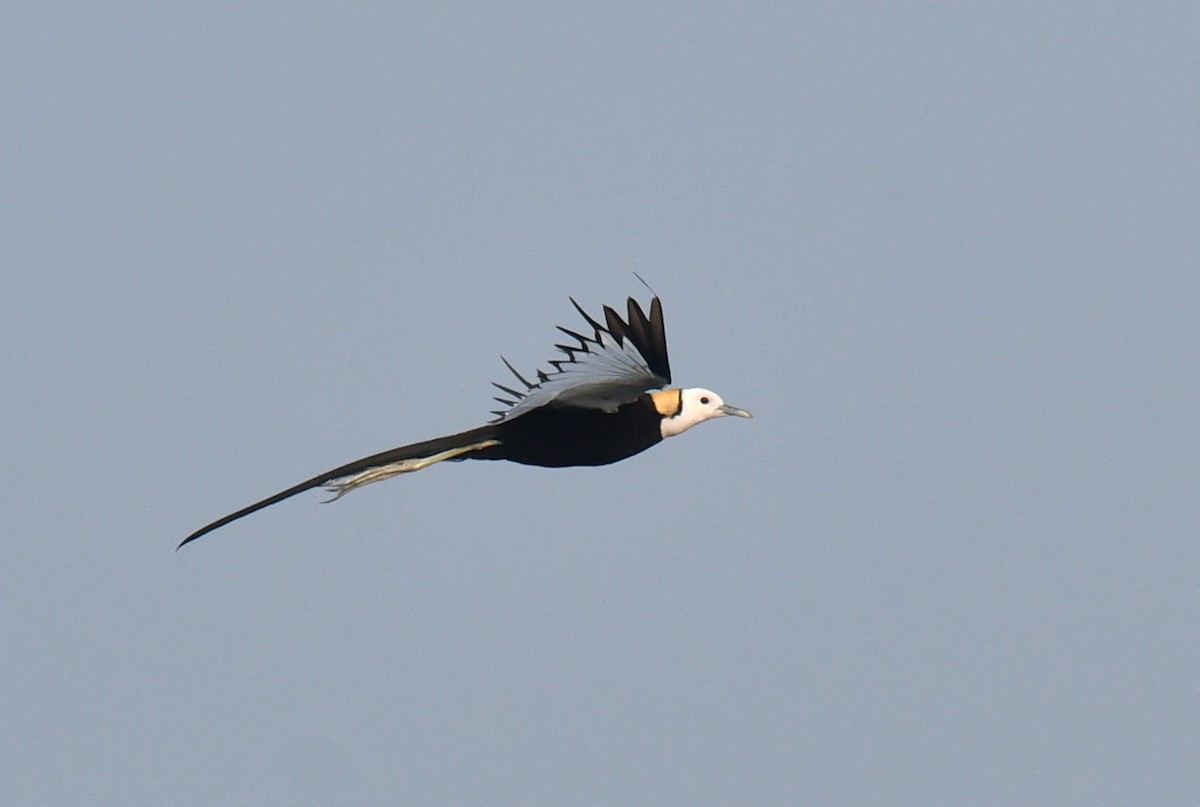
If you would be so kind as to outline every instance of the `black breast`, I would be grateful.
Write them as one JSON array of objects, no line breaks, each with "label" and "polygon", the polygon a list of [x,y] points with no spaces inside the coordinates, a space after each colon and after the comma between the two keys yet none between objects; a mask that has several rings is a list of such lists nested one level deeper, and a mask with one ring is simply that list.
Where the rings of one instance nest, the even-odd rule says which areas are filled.
[{"label": "black breast", "polygon": [[649,396],[644,394],[635,401],[611,413],[598,410],[560,405],[552,403],[496,425],[496,437],[502,444],[474,454],[475,459],[505,459],[523,464],[551,467],[603,465],[618,461],[643,451],[661,440],[661,418]]}]

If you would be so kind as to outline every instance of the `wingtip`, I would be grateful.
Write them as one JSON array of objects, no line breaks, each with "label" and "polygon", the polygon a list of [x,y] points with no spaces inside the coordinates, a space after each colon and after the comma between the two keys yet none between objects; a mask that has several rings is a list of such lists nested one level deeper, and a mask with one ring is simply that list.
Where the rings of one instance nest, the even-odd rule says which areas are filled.
[{"label": "wingtip", "polygon": [[503,355],[501,355],[501,360],[510,371],[521,383],[525,385],[527,389],[532,389],[536,386],[525,379]]},{"label": "wingtip", "polygon": [[642,283],[651,293],[656,299],[658,296],[654,289],[650,285],[642,276],[635,271],[632,271],[632,273],[636,279]]},{"label": "wingtip", "polygon": [[600,323],[585,311],[573,297],[568,298],[577,311],[598,334],[606,329]]}]

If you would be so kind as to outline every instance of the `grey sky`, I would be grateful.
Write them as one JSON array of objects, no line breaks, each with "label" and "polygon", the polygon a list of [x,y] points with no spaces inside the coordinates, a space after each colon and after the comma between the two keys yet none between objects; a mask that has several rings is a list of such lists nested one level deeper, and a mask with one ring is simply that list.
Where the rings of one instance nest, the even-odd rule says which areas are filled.
[{"label": "grey sky", "polygon": [[[0,301],[0,524],[0,780],[11,804],[1197,804],[1197,672],[1200,169],[1200,12],[1195,4],[911,4],[903,10],[842,4],[487,8],[439,3],[391,10],[373,6],[8,5],[0,14],[0,237],[6,269]],[[447,464],[354,493],[332,506],[306,494],[229,526],[176,554],[174,544],[207,521],[347,459],[484,422],[503,353],[525,372],[549,358],[556,324],[574,325],[568,294],[590,309],[645,293],[635,270],[663,297],[675,380],[712,388],[756,418],[712,422],[615,467],[553,471],[490,463]]]}]

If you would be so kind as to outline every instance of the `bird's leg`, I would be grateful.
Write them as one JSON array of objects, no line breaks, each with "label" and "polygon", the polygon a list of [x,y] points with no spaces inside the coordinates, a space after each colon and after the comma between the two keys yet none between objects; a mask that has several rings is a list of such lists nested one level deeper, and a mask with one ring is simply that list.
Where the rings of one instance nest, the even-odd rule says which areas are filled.
[{"label": "bird's leg", "polygon": [[390,478],[397,475],[417,471],[439,462],[456,458],[473,451],[500,445],[500,441],[493,439],[483,441],[447,450],[425,457],[407,459],[370,469],[339,479],[332,480],[324,485],[325,489],[334,495],[325,502],[332,502],[358,487]]}]

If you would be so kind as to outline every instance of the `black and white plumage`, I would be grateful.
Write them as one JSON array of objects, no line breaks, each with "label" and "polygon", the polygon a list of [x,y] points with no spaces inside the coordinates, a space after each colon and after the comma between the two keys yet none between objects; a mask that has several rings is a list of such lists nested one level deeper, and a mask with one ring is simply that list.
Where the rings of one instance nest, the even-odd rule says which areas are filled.
[{"label": "black and white plumage", "polygon": [[494,412],[496,419],[478,428],[388,450],[332,469],[214,521],[183,539],[180,547],[224,525],[304,491],[322,487],[333,493],[333,501],[357,487],[397,475],[416,471],[442,461],[472,459],[503,460],[545,467],[592,466],[612,463],[634,455],[705,420],[730,415],[750,418],[749,412],[725,404],[717,394],[701,388],[667,389],[671,379],[661,302],[655,296],[648,315],[633,298],[628,298],[626,319],[606,305],[600,323],[571,300],[593,333],[589,336],[559,326],[577,345],[556,345],[566,358],[550,361],[552,372],[537,371],[536,382],[525,379],[506,359],[502,359],[521,387],[494,384],[506,396],[496,398],[505,408]]}]

